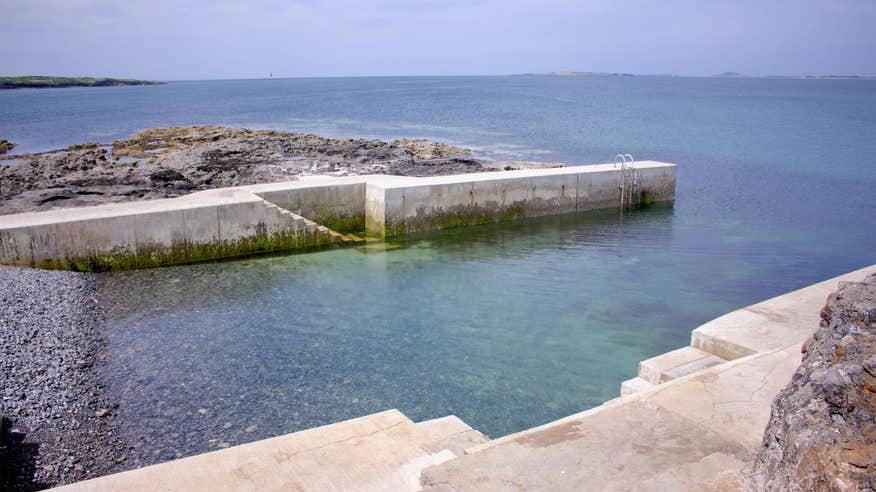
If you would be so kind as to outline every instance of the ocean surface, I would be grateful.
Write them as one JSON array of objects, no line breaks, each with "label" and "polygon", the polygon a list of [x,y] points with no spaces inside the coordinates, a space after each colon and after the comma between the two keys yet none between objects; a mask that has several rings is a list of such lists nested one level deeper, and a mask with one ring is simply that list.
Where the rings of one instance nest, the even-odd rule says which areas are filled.
[{"label": "ocean surface", "polygon": [[302,131],[342,137],[427,137],[472,148],[478,156],[493,160],[522,159],[582,164],[608,162],[619,152],[679,164],[676,203],[624,215],[609,211],[474,228],[413,238],[383,251],[338,250],[105,275],[101,292],[108,311],[109,356],[104,371],[110,393],[120,401],[119,419],[140,463],[164,460],[398,407],[416,421],[453,413],[493,438],[581,411],[616,395],[621,381],[634,376],[639,360],[688,344],[691,329],[723,313],[876,262],[876,80],[782,80],[651,77],[609,78],[516,76],[512,77],[372,78],[174,82],[164,86],[0,91],[0,137],[20,143],[19,151],[40,151],[86,141],[109,142],[146,127],[206,123]]}]

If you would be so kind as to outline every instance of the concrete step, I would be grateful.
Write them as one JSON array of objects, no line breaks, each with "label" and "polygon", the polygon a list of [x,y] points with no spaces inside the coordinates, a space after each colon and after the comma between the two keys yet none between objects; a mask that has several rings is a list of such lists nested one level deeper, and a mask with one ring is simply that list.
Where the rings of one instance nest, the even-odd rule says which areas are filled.
[{"label": "concrete step", "polygon": [[458,456],[464,455],[466,449],[482,444],[490,440],[478,431],[472,428],[456,416],[452,415],[422,422],[416,424],[424,434],[428,436],[435,445],[434,449],[437,451],[447,449],[451,451]]},{"label": "concrete step", "polygon": [[639,377],[636,377],[622,382],[620,392],[622,397],[655,387],[656,385]]},{"label": "concrete step", "polygon": [[707,427],[699,426],[683,416],[650,403],[634,400],[625,400],[621,404],[604,407],[490,442],[496,443],[438,465],[424,469],[421,479],[424,492],[468,491],[496,492],[510,490],[530,491],[649,490],[725,490],[697,488],[721,472],[738,473],[752,453]]},{"label": "concrete step", "polygon": [[659,384],[727,361],[726,360],[708,352],[688,346],[640,362],[638,372],[639,377],[650,383]]},{"label": "concrete step", "polygon": [[421,480],[424,492],[530,490],[575,491],[597,490],[726,491],[739,490],[754,458],[762,444],[763,430],[770,418],[770,403],[787,384],[800,364],[800,344],[778,351],[758,354],[707,369],[701,373],[657,386],[643,382],[661,390],[620,399],[538,427],[495,439],[457,458],[424,470]]},{"label": "concrete step", "polygon": [[396,409],[252,443],[64,486],[56,490],[75,492],[104,490],[123,491],[218,491],[289,491],[414,491],[419,490],[421,469],[440,464],[457,456],[446,448],[436,451],[432,433],[424,431]]},{"label": "concrete step", "polygon": [[329,237],[334,243],[353,244],[364,242],[364,239],[352,234],[343,234],[290,211],[264,199],[262,203],[264,207],[277,213],[291,220],[302,230],[309,233],[317,232],[322,235]]}]

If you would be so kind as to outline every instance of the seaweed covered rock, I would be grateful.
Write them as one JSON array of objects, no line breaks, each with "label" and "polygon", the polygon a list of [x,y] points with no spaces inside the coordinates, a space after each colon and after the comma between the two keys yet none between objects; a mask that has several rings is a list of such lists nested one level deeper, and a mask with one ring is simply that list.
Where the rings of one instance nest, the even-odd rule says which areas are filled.
[{"label": "seaweed covered rock", "polygon": [[843,282],[835,294],[831,295],[822,313],[821,327],[805,345],[803,361],[790,383],[773,401],[771,418],[765,432],[763,446],[753,469],[762,490],[876,490],[876,273],[857,283]]}]

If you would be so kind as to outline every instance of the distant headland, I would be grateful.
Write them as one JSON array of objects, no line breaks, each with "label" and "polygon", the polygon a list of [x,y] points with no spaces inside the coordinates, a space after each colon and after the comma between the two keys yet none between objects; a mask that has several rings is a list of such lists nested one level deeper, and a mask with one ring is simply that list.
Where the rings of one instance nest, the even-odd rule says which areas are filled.
[{"label": "distant headland", "polygon": [[[866,80],[876,79],[876,76],[856,75],[819,74],[809,75],[752,75],[730,71],[706,77],[715,78],[757,78],[780,79],[868,79]],[[646,76],[675,77],[694,77],[698,78],[702,76],[689,76],[674,74],[640,74],[605,72],[553,71],[555,72],[544,72],[513,74],[517,76],[540,76],[563,77],[623,77]]]},{"label": "distant headland", "polygon": [[0,90],[9,89],[38,88],[92,87],[130,86],[139,85],[159,85],[164,83],[162,82],[150,81],[131,79],[80,77],[31,76],[17,76],[15,77],[0,77]]},{"label": "distant headland", "polygon": [[751,75],[731,71],[715,75],[712,77],[725,78],[762,78],[785,79],[876,79],[874,76],[854,75],[819,74],[809,75],[767,75],[763,76]]}]

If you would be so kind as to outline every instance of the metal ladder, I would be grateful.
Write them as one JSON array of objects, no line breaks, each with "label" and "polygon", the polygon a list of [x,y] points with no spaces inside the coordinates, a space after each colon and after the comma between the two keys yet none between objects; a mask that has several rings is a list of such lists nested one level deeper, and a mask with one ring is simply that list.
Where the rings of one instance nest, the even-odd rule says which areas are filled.
[{"label": "metal ladder", "polygon": [[614,167],[620,169],[620,183],[618,187],[620,196],[620,209],[621,213],[627,210],[632,210],[636,205],[638,201],[638,186],[639,176],[638,169],[634,166],[635,162],[633,156],[628,154],[617,154],[614,160]]}]

